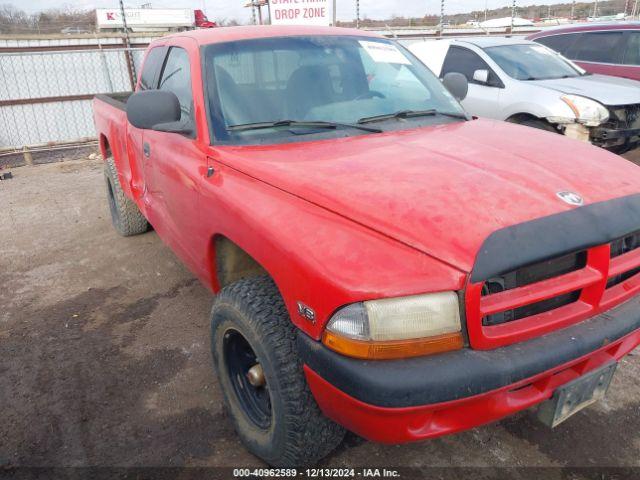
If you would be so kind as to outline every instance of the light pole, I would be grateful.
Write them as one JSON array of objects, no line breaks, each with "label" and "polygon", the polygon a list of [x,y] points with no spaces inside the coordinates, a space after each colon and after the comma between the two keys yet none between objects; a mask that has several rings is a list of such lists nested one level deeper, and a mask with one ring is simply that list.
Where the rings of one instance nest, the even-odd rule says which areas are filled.
[{"label": "light pole", "polygon": [[572,4],[571,13],[571,19],[572,21],[575,20],[575,15],[576,1],[578,0],[573,0]]},{"label": "light pole", "polygon": [[513,32],[514,25],[515,21],[516,11],[516,1],[518,0],[513,0],[512,7],[511,26],[511,31]]},{"label": "light pole", "polygon": [[336,6],[337,0],[333,0],[333,26],[336,26],[336,15],[337,17]]},{"label": "light pole", "polygon": [[593,18],[597,18],[598,10],[598,0],[595,0],[594,4],[593,17]]},{"label": "light pole", "polygon": [[135,64],[133,60],[133,56],[131,50],[131,45],[129,36],[129,32],[128,28],[125,14],[125,10],[123,0],[120,0],[119,3],[122,19],[125,36],[125,42],[128,62],[129,64],[133,86],[134,90],[137,83],[137,77],[136,73]]},{"label": "light pole", "polygon": [[360,26],[360,4],[359,0],[356,0],[356,28],[359,28]]},{"label": "light pole", "polygon": [[440,22],[440,28],[441,32],[444,28],[445,18],[445,0],[441,0]]}]

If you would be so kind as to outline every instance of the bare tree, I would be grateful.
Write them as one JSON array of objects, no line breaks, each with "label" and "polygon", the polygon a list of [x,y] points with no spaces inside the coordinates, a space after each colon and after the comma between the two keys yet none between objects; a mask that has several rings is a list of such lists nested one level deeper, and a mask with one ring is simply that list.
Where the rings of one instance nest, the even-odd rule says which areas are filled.
[{"label": "bare tree", "polygon": [[0,32],[5,33],[58,33],[63,29],[70,26],[79,27],[91,31],[95,29],[95,11],[78,9],[70,5],[63,5],[61,8],[48,10],[29,15],[22,10],[10,4],[2,4],[0,7]]},{"label": "bare tree", "polygon": [[24,31],[28,31],[32,28],[31,19],[25,12],[17,8],[11,4],[0,4],[0,31],[4,33],[15,33]]}]

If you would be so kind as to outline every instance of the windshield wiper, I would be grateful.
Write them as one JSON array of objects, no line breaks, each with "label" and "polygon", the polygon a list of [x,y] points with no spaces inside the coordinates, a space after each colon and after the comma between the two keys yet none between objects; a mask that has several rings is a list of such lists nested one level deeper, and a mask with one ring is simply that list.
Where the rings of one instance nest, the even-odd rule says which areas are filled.
[{"label": "windshield wiper", "polygon": [[561,75],[563,76],[543,77],[529,77],[522,80],[527,81],[538,81],[555,80],[562,79],[575,78],[579,76],[580,75]]},{"label": "windshield wiper", "polygon": [[352,128],[374,133],[381,133],[383,130],[373,127],[367,127],[362,125],[338,122],[316,121],[278,120],[280,121],[268,122],[260,122],[244,124],[234,125],[227,127],[227,130],[232,131],[243,131],[264,129],[289,126],[293,127],[308,128],[335,129],[340,127],[345,128]]},{"label": "windshield wiper", "polygon": [[403,118],[414,118],[426,116],[433,116],[440,115],[467,120],[468,120],[467,115],[451,112],[444,112],[433,109],[427,110],[403,110],[393,113],[374,116],[364,117],[358,120],[358,124],[363,124],[383,121],[396,118],[398,119]]}]

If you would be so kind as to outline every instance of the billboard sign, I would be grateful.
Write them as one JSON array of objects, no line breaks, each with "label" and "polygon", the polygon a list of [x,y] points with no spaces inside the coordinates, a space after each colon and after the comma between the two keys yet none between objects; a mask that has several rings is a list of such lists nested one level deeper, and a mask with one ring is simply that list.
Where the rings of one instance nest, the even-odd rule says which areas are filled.
[{"label": "billboard sign", "polygon": [[269,12],[272,25],[307,25],[328,26],[332,24],[333,20],[333,9],[332,11],[333,0],[269,0]]},{"label": "billboard sign", "polygon": [[[125,11],[126,22],[128,27],[188,27],[194,25],[194,9],[132,9],[127,8]],[[120,9],[96,9],[97,25],[98,28],[123,28],[123,21]]]}]

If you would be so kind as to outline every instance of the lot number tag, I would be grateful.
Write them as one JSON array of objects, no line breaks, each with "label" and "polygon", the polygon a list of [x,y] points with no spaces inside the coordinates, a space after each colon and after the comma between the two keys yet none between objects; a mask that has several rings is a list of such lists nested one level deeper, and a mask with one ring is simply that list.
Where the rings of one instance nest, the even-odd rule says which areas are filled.
[{"label": "lot number tag", "polygon": [[377,63],[384,63],[403,64],[410,65],[411,63],[397,47],[391,44],[367,41],[359,41],[360,44],[374,61]]}]

